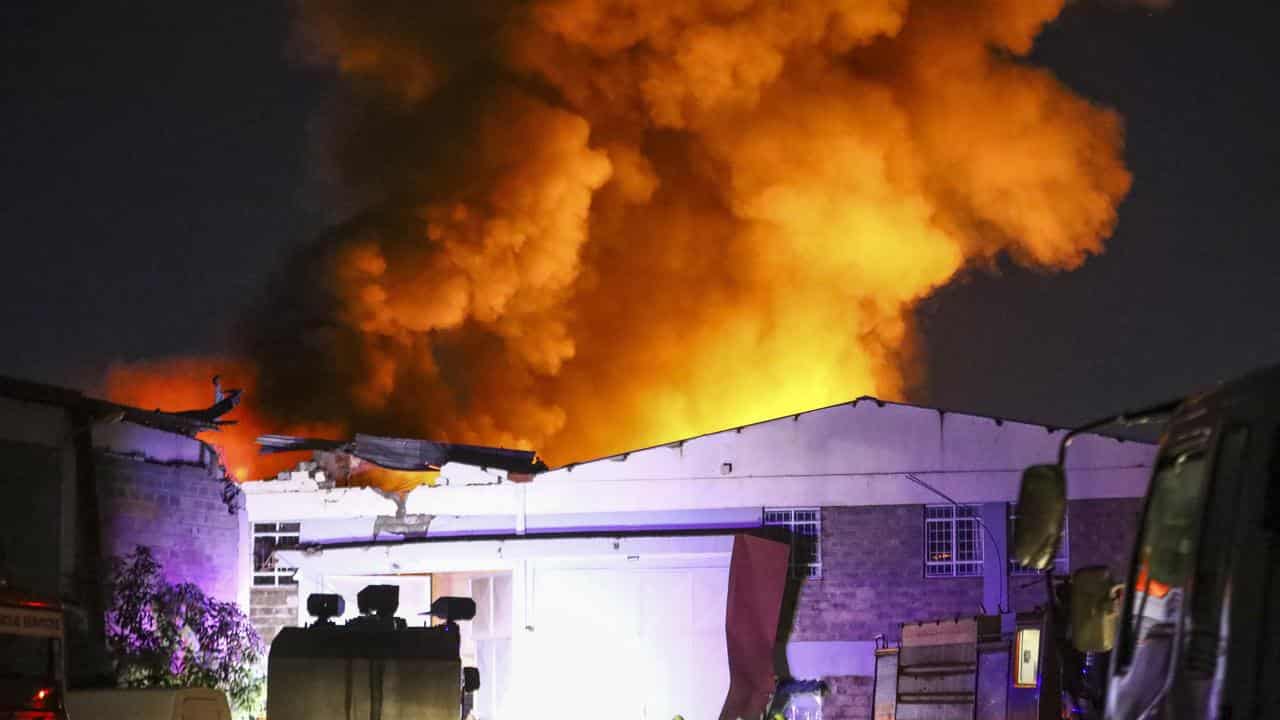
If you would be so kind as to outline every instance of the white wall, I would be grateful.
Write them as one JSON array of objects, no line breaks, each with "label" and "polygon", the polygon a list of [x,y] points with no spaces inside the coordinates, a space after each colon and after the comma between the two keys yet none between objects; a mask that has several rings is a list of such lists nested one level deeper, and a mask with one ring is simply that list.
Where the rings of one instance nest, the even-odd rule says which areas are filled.
[{"label": "white wall", "polygon": [[[846,506],[936,503],[938,496],[907,479],[911,473],[960,502],[1005,502],[1015,500],[1021,471],[1030,464],[1053,461],[1064,432],[1034,425],[865,400],[540,473],[529,483],[508,483],[503,472],[446,464],[438,486],[416,488],[406,499],[406,512],[437,515],[432,529],[442,534],[463,533],[516,534],[560,529],[665,527],[677,524],[730,527],[718,513],[749,512],[767,506]],[[251,519],[260,521],[368,517],[394,514],[394,502],[367,489],[322,490],[302,472],[286,480],[246,484]],[[1154,446],[1085,434],[1076,439],[1068,456],[1070,498],[1140,497],[1145,491]]]}]

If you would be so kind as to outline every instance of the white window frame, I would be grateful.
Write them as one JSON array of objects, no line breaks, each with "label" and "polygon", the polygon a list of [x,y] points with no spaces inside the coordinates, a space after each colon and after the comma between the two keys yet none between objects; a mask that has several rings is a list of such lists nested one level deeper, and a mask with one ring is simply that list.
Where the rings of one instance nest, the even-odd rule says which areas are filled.
[{"label": "white window frame", "polygon": [[[469,595],[475,600],[479,594],[484,596],[477,601],[476,615],[469,624],[476,655],[475,662],[481,673],[481,687],[474,699],[476,717],[503,717],[503,703],[507,697],[507,688],[503,685],[510,680],[512,644],[512,627],[514,607],[514,574],[510,572],[471,577],[469,583]],[[504,604],[498,600],[500,578],[506,581],[505,617],[499,616]],[[505,668],[507,677],[501,677],[502,671],[498,668]],[[486,590],[479,593],[481,586]]]},{"label": "white window frame", "polygon": [[252,588],[266,588],[282,586],[296,586],[294,576],[297,568],[278,566],[267,569],[258,567],[257,547],[259,538],[274,538],[278,548],[282,539],[293,539],[293,547],[300,543],[300,522],[289,522],[253,523],[253,556],[254,567]]},{"label": "white window frame", "polygon": [[[1069,513],[1064,511],[1062,537],[1053,561],[1054,565],[1053,570],[1055,575],[1066,576],[1070,574],[1069,548],[1070,544],[1069,525]],[[1010,556],[1008,560],[1008,571],[1010,576],[1027,576],[1043,574],[1044,571],[1036,570],[1019,565],[1012,557],[1013,537],[1014,524],[1017,518],[1016,507],[1010,503],[1008,507],[1008,533],[1006,546],[1010,549]]]},{"label": "white window frame", "polygon": [[[791,553],[789,559],[789,574],[792,579],[821,579],[823,575],[822,558],[822,542],[821,507],[778,507],[762,509],[762,525],[768,527],[785,527],[790,531]],[[800,546],[800,538],[812,538],[812,558],[802,555],[803,550]]]},{"label": "white window frame", "polygon": [[[923,536],[924,578],[979,577],[983,575],[984,554],[985,546],[980,505],[946,505],[924,505],[924,532]],[[961,560],[957,557],[963,542],[968,542],[969,558]],[[930,555],[935,551],[947,553],[946,558],[934,558]]]}]

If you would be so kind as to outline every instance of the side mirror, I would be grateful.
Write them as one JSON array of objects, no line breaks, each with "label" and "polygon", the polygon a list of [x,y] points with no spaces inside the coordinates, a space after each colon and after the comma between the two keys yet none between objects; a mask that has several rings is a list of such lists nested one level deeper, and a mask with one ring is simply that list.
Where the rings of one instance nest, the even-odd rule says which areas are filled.
[{"label": "side mirror", "polygon": [[463,667],[463,691],[469,693],[474,692],[480,688],[480,673],[477,667]]},{"label": "side mirror", "polygon": [[1109,652],[1114,646],[1118,612],[1116,599],[1118,589],[1106,567],[1088,567],[1077,570],[1071,577],[1070,613],[1072,645],[1081,652]]},{"label": "side mirror", "polygon": [[1022,475],[1014,528],[1012,557],[1019,565],[1036,570],[1044,570],[1051,566],[1059,544],[1064,523],[1066,507],[1066,483],[1064,471],[1059,465],[1039,465],[1028,468]]}]

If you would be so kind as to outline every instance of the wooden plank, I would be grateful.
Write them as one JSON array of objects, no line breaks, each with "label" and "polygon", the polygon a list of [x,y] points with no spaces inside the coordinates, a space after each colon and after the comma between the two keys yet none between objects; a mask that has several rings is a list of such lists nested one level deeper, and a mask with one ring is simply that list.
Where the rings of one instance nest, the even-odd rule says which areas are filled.
[{"label": "wooden plank", "polygon": [[974,618],[963,618],[956,620],[904,625],[902,629],[902,647],[916,646],[972,644],[976,646],[978,634],[978,624]]}]

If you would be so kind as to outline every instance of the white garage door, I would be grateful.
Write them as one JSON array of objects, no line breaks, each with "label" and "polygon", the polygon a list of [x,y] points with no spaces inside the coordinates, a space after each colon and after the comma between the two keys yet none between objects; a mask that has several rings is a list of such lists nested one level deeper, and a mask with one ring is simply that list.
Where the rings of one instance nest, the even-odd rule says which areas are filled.
[{"label": "white garage door", "polygon": [[551,718],[671,720],[678,713],[688,720],[714,720],[718,715],[729,686],[724,624],[728,579],[728,567],[592,569],[539,567],[533,572],[529,642],[517,661],[520,696],[516,717],[540,720]]}]

